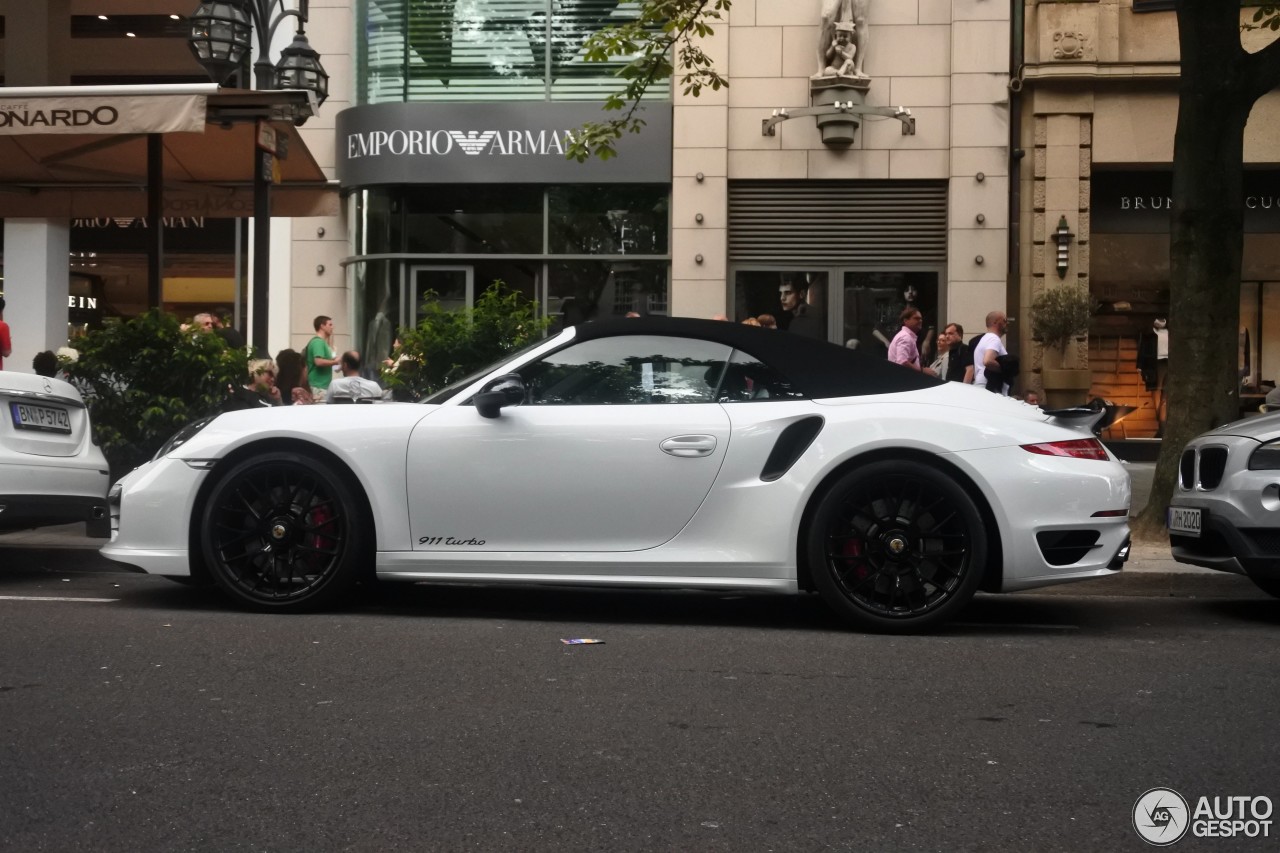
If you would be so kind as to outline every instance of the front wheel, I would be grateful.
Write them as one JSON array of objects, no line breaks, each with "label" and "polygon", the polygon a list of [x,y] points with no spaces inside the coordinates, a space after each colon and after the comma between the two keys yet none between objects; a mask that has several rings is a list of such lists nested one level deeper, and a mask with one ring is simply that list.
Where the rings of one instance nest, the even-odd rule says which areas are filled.
[{"label": "front wheel", "polygon": [[332,606],[350,592],[360,574],[361,563],[369,557],[366,546],[368,535],[360,521],[356,494],[332,466],[316,458],[292,452],[270,452],[245,459],[220,476],[204,505],[200,539],[204,561],[218,586],[240,604],[251,609],[278,612],[304,612]]},{"label": "front wheel", "polygon": [[979,587],[987,558],[987,534],[979,510],[967,492],[949,476],[917,461],[885,460],[857,467],[840,477],[821,498],[810,529],[808,555],[814,581],[827,604],[856,627],[886,633],[909,633],[928,630],[950,619],[969,602]]}]

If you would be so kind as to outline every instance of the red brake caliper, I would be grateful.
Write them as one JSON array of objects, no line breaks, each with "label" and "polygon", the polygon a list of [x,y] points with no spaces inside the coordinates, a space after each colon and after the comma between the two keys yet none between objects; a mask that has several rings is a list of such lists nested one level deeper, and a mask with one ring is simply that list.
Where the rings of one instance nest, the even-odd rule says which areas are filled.
[{"label": "red brake caliper", "polygon": [[847,539],[842,549],[842,556],[855,563],[854,571],[855,577],[859,580],[864,579],[869,573],[865,560],[860,559],[863,555],[863,547],[861,539]]}]

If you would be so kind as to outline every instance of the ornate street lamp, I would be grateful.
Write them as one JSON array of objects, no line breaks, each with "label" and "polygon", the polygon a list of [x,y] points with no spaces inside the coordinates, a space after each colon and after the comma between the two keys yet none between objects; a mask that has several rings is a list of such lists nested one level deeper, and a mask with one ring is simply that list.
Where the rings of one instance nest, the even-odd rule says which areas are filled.
[{"label": "ornate street lamp", "polygon": [[319,60],[319,55],[308,43],[303,29],[300,25],[291,44],[283,49],[274,70],[273,82],[275,89],[294,89],[311,91],[315,94],[318,106],[324,102],[328,95],[328,75],[324,70]]},{"label": "ornate street lamp", "polygon": [[[285,89],[310,91],[320,105],[328,96],[328,76],[320,62],[320,56],[308,43],[303,29],[308,20],[309,0],[294,0],[295,9],[286,6],[287,0],[204,0],[190,17],[191,31],[188,41],[193,54],[214,81],[222,85],[237,71],[244,68],[251,46],[251,31],[257,38],[254,66],[254,88],[261,90]],[[253,320],[250,339],[255,348],[266,351],[267,341],[269,293],[270,191],[276,150],[273,133],[261,129],[257,136],[259,150],[255,151],[254,209]],[[276,28],[288,18],[295,18],[297,29],[292,43],[281,51],[279,62],[273,66],[270,55]],[[305,122],[307,114],[295,118],[296,125]],[[247,80],[239,84],[247,88]]]},{"label": "ornate street lamp", "polygon": [[198,60],[214,82],[223,85],[243,64],[249,54],[251,23],[240,3],[235,0],[210,0],[201,4],[189,19],[191,30],[188,44]]}]

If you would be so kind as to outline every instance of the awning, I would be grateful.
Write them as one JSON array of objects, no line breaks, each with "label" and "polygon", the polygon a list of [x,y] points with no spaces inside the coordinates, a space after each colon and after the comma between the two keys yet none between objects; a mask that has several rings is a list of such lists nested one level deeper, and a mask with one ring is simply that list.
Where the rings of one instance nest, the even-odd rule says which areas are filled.
[{"label": "awning", "polygon": [[[284,141],[284,156],[276,159],[276,182],[271,191],[272,216],[336,215],[339,205],[337,183],[328,181],[295,128],[292,118],[313,112],[310,92],[222,90],[210,84],[198,86],[50,87],[0,90],[0,217],[81,218],[147,215],[147,135],[161,132],[163,143],[164,213],[169,216],[235,217],[252,215],[257,121],[267,121]],[[113,115],[129,117],[129,132],[112,132],[102,123]],[[203,128],[201,132],[164,127]]]}]

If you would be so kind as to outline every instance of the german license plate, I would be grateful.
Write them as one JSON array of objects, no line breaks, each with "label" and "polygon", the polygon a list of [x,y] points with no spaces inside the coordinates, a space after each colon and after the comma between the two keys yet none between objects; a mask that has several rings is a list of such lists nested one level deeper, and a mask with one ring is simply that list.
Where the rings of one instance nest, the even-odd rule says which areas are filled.
[{"label": "german license plate", "polygon": [[72,433],[68,410],[57,407],[11,402],[10,407],[14,428],[63,433]]},{"label": "german license plate", "polygon": [[1194,537],[1200,537],[1202,529],[1202,510],[1198,508],[1190,508],[1171,506],[1168,510],[1168,528],[1171,533]]}]

